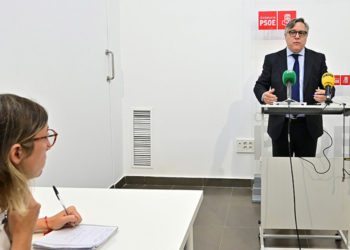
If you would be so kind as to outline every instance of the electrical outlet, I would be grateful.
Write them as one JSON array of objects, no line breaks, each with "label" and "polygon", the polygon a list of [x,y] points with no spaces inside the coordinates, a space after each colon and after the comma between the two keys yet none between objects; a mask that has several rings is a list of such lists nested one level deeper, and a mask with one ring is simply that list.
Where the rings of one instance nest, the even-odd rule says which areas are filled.
[{"label": "electrical outlet", "polygon": [[237,139],[236,140],[236,152],[239,153],[254,153],[255,151],[255,144],[254,139],[248,138],[239,138]]}]

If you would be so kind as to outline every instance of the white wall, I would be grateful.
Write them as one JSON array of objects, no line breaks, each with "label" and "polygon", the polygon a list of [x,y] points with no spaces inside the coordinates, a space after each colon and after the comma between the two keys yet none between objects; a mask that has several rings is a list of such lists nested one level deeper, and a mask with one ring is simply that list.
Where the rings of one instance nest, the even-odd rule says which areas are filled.
[{"label": "white wall", "polygon": [[[163,0],[106,0],[107,17],[100,16],[105,10],[93,7],[95,3],[105,4],[94,0],[74,4],[57,2],[53,5],[41,0],[30,3],[29,7],[18,9],[25,1],[18,0],[12,4],[7,3],[1,8],[2,18],[0,46],[2,58],[0,80],[2,91],[11,91],[21,94],[26,94],[44,104],[50,112],[50,121],[60,129],[61,141],[50,154],[47,169],[38,184],[50,184],[57,178],[57,185],[73,185],[79,175],[81,185],[93,185],[96,179],[106,182],[127,175],[251,178],[258,164],[255,155],[235,153],[235,139],[259,137],[259,107],[252,90],[261,69],[264,55],[282,49],[285,45],[282,32],[257,32],[257,14],[259,10],[295,10],[309,22],[311,28],[307,47],[326,54],[329,71],[338,74],[350,74],[348,45],[350,25],[348,11],[350,4],[348,0],[338,0],[330,2],[325,0],[294,1],[264,0],[181,0],[177,1]],[[63,108],[67,95],[73,98],[72,106],[89,119],[91,114],[82,101],[88,99],[80,96],[80,85],[89,82],[103,84],[105,80],[103,65],[105,46],[115,52],[116,78],[108,88],[110,96],[92,94],[90,98],[100,102],[112,101],[108,108],[112,133],[111,138],[102,143],[99,129],[87,129],[80,131],[82,121],[75,116],[67,119],[67,109]],[[134,168],[132,160],[132,108],[152,107],[152,169]],[[82,152],[91,154],[96,149],[89,145],[91,141],[88,137],[76,136],[76,130],[85,135],[92,132],[102,145],[106,144],[111,151],[114,169],[110,168],[105,172],[98,168],[99,160],[91,161],[88,175],[80,159]],[[340,154],[340,129],[341,117],[325,117],[325,128],[336,136],[335,156]],[[79,56],[91,54],[94,50],[100,66],[97,72],[95,63],[78,63]],[[72,25],[57,7],[69,9],[72,22],[84,24],[83,32]],[[350,87],[337,87],[337,100],[350,96]],[[61,22],[56,23],[60,29],[48,27],[55,17]],[[99,23],[98,29],[92,31],[90,21]],[[320,145],[327,145],[329,140],[323,136]],[[32,26],[15,27],[19,21]],[[71,140],[65,148],[64,138]],[[101,42],[100,49],[93,38]],[[88,16],[86,22],[79,15]],[[67,178],[60,173],[71,173]],[[80,142],[84,149],[75,146]],[[90,72],[96,79],[86,75]],[[46,6],[51,12],[46,11],[42,6]],[[48,64],[40,58],[47,58]],[[93,116],[97,122],[102,119]],[[265,146],[270,150],[268,140]],[[90,38],[80,35],[89,34]],[[63,87],[62,82],[70,86]],[[53,85],[58,87],[55,92]],[[88,78],[80,80],[81,76]]]},{"label": "white wall", "polygon": [[[105,52],[109,42],[114,44],[113,50],[118,54],[118,38],[109,40],[107,27],[108,19],[106,1],[94,0],[78,0],[74,1],[64,0],[57,1],[35,0],[29,2],[24,0],[14,0],[1,4],[0,13],[0,31],[1,35],[0,44],[0,93],[8,92],[26,96],[35,100],[42,104],[49,111],[49,126],[59,133],[58,139],[54,147],[49,152],[44,170],[40,178],[36,180],[34,184],[48,186],[52,185],[63,186],[108,187],[123,174],[121,159],[121,139],[119,135],[121,131],[121,109],[118,84],[119,78],[110,84],[106,81],[107,69],[107,59]],[[118,9],[114,14],[115,22],[110,28],[119,27]],[[111,105],[110,98],[119,100]]]},{"label": "white wall", "polygon": [[[123,149],[124,175],[181,176],[200,177],[252,178],[257,164],[256,156],[235,153],[235,138],[254,138],[254,130],[260,123],[257,119],[260,107],[253,94],[253,86],[261,71],[264,55],[284,48],[283,31],[274,32],[274,36],[282,39],[269,39],[269,34],[257,30],[257,16],[259,10],[296,10],[298,16],[303,16],[310,25],[310,35],[307,47],[326,53],[329,71],[338,74],[348,74],[349,70],[348,30],[350,25],[348,14],[350,3],[346,1],[332,1],[331,7],[328,1],[286,1],[220,0],[216,1],[204,0],[182,0],[178,1],[162,0],[126,0],[120,2],[120,12],[121,64],[123,75],[124,96],[123,101]],[[132,160],[132,109],[139,107],[152,107],[152,168],[147,169],[134,168]],[[331,119],[326,118],[325,127],[333,131],[334,124]],[[340,87],[338,94],[348,95],[350,87]]]}]

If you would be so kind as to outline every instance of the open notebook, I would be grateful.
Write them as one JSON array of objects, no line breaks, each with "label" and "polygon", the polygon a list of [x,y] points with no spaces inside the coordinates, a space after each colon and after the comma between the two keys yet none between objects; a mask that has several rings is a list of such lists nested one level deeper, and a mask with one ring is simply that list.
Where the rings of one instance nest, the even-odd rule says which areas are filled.
[{"label": "open notebook", "polygon": [[40,239],[33,241],[33,249],[74,249],[84,250],[95,249],[102,244],[117,231],[118,227],[116,226],[104,226],[98,225],[80,224],[79,226],[72,228],[66,228],[59,230],[51,232]]}]

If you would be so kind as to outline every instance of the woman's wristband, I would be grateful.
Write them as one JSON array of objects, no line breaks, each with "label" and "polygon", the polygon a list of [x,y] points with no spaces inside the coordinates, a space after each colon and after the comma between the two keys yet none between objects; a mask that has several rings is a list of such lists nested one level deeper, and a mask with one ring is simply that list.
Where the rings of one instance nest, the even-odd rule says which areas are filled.
[{"label": "woman's wristband", "polygon": [[51,232],[52,231],[52,227],[51,229],[48,224],[48,219],[46,215],[44,218],[44,219],[47,229],[46,233],[45,231],[44,234],[45,235]]}]

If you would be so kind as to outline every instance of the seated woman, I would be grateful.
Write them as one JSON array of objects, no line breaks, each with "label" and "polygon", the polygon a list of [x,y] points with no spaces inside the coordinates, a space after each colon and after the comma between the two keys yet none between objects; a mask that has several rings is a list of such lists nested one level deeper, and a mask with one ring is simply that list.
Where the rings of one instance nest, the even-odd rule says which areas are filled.
[{"label": "seated woman", "polygon": [[40,204],[36,202],[31,193],[28,184],[29,180],[41,175],[46,159],[46,152],[51,149],[55,142],[58,134],[53,130],[48,128],[48,115],[44,108],[37,103],[25,98],[11,94],[0,94],[0,249],[24,250],[31,249],[32,236],[33,232],[48,232],[52,230],[56,230],[66,226],[74,226],[79,224],[83,220],[73,205],[67,208],[68,215],[63,211],[51,217],[47,217],[38,219],[40,208]]}]

